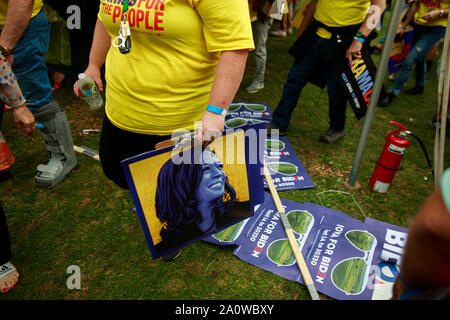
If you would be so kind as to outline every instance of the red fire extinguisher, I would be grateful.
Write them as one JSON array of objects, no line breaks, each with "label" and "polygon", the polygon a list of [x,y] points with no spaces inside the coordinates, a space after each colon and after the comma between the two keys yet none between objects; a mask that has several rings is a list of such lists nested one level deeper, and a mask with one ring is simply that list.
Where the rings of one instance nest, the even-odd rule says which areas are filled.
[{"label": "red fire extinguisher", "polygon": [[394,131],[385,137],[386,143],[375,168],[369,183],[369,186],[375,191],[382,193],[386,193],[394,177],[396,172],[400,170],[400,164],[404,156],[406,150],[410,142],[407,138],[407,128],[400,124],[394,121],[390,121],[391,124],[397,125],[400,129]]}]

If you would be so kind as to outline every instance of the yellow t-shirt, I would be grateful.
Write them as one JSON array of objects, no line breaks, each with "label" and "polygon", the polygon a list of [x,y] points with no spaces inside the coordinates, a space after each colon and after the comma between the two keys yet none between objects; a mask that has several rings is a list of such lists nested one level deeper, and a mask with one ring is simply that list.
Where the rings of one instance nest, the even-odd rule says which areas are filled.
[{"label": "yellow t-shirt", "polygon": [[[128,19],[131,29],[131,53],[121,54],[118,48],[111,46],[106,59],[106,114],[113,124],[124,130],[138,133],[162,135],[170,135],[173,130],[181,128],[189,130],[194,129],[194,121],[200,121],[208,103],[214,75],[221,51],[248,49],[254,49],[248,4],[247,0],[138,0],[129,2]],[[98,16],[103,23],[112,40],[118,36],[122,6],[114,0],[101,0]]]},{"label": "yellow t-shirt", "polygon": [[[358,24],[363,22],[366,16],[371,3],[370,0],[319,0],[317,3],[316,10],[314,14],[314,19],[330,27],[341,27]],[[327,39],[331,38],[331,33],[323,28],[318,28],[317,34],[321,37]]]},{"label": "yellow t-shirt", "polygon": [[[0,3],[0,28],[4,28],[3,27],[5,24],[6,20],[6,16],[8,4],[8,0],[1,0]],[[41,11],[43,4],[43,0],[35,0],[32,14],[31,18],[35,16]]]},{"label": "yellow t-shirt", "polygon": [[447,25],[448,18],[446,17],[441,18],[430,22],[421,18],[422,16],[431,11],[436,10],[444,10],[450,8],[450,0],[431,0],[424,2],[422,0],[418,0],[419,2],[419,6],[417,11],[414,17],[414,22],[420,25],[431,26],[441,26],[446,27]]}]

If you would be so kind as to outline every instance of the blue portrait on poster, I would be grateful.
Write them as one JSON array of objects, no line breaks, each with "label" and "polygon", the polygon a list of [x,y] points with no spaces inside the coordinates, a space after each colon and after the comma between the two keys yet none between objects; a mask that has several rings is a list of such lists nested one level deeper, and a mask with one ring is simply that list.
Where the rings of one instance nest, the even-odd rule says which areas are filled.
[{"label": "blue portrait on poster", "polygon": [[254,206],[262,202],[264,197],[263,178],[260,173],[263,155],[263,144],[260,149],[261,157],[255,162],[249,161],[254,150],[250,146],[249,140],[242,129],[235,132],[229,132],[206,147],[192,146],[180,148],[174,146],[152,151],[124,160],[122,164],[147,242],[153,258],[157,258],[231,226],[252,216]]}]

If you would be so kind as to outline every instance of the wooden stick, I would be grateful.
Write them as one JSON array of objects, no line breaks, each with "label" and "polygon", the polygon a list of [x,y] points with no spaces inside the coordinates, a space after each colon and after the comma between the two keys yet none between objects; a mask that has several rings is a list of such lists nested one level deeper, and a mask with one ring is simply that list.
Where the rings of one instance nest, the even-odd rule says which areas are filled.
[{"label": "wooden stick", "polygon": [[[450,79],[449,73],[450,69],[450,59],[449,55],[450,39],[450,31],[447,29],[444,42],[441,60],[441,66],[438,89],[438,109],[437,120],[440,120],[440,125],[436,125],[435,141],[434,160],[435,182],[435,189],[440,188],[440,181],[443,173],[444,153],[445,147],[446,127],[448,111]],[[450,14],[448,18],[448,23],[450,23]]]},{"label": "wooden stick", "polygon": [[285,213],[285,210],[282,204],[265,161],[264,162],[264,174],[277,210],[282,222],[290,244],[295,257],[303,279],[313,300],[320,300],[320,299],[309,271],[291,227],[288,219]]},{"label": "wooden stick", "polygon": [[83,146],[80,147],[75,145],[73,146],[75,151],[83,154],[95,159],[96,160],[100,161],[99,155],[97,151],[87,147]]}]

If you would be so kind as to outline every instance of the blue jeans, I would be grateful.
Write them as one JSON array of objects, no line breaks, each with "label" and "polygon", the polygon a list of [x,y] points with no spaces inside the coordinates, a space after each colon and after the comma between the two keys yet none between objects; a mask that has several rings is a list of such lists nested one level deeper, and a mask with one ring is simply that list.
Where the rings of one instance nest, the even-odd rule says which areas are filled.
[{"label": "blue jeans", "polygon": [[347,100],[345,94],[331,69],[327,64],[324,58],[330,40],[315,35],[311,44],[310,49],[303,59],[295,60],[289,72],[283,91],[281,99],[273,114],[272,124],[277,128],[286,132],[290,122],[292,113],[296,106],[302,90],[307,83],[313,71],[317,71],[317,66],[323,66],[327,81],[327,85],[329,102],[329,116],[330,120],[329,124],[331,129],[335,131],[340,131],[345,130]]},{"label": "blue jeans", "polygon": [[[389,90],[398,95],[409,78],[413,68],[416,64],[416,85],[419,86],[424,87],[426,82],[426,56],[429,50],[441,39],[445,36],[446,27],[436,26],[434,27],[427,27],[423,37],[415,43],[402,65],[402,69],[398,75],[394,84]],[[414,25],[415,29],[421,29],[421,26]]]},{"label": "blue jeans", "polygon": [[49,103],[53,102],[52,93],[52,88],[49,79],[46,65],[45,64],[45,56],[48,50],[50,31],[50,25],[43,10],[38,15],[32,18],[22,36],[16,45],[13,52],[14,56],[14,62],[12,67],[18,81],[19,85],[26,100],[28,108],[33,111]]}]

